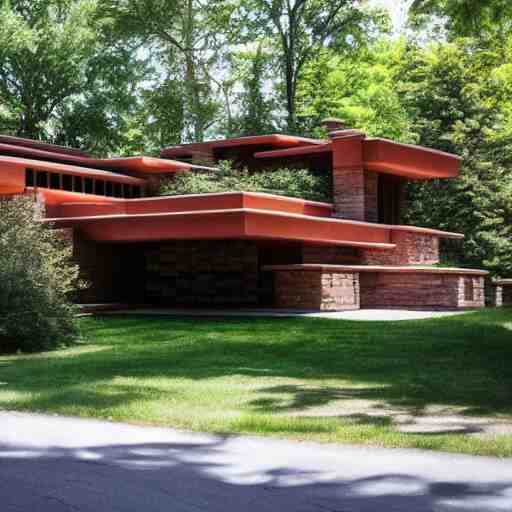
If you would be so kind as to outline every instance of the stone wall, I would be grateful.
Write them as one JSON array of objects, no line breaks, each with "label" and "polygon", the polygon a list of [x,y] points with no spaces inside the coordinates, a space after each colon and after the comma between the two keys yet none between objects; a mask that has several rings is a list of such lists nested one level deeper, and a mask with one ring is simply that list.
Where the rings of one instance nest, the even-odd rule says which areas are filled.
[{"label": "stone wall", "polygon": [[357,167],[349,168],[345,167],[333,169],[333,191],[334,215],[339,218],[362,221],[373,222],[378,222],[378,173],[366,171],[361,167]]},{"label": "stone wall", "polygon": [[479,308],[485,306],[484,277],[479,277],[451,274],[442,275],[425,273],[366,273],[361,273],[360,282],[361,307],[370,308],[402,308],[425,309],[452,309]]},{"label": "stone wall", "polygon": [[489,282],[488,284],[488,288],[490,292],[489,305],[495,307],[512,306],[512,281],[510,284],[506,284]]},{"label": "stone wall", "polygon": [[361,264],[368,265],[430,265],[439,263],[439,236],[411,231],[396,230],[392,232],[391,243],[396,244],[396,248],[391,250],[367,249],[361,249]]},{"label": "stone wall", "polygon": [[340,310],[354,310],[359,309],[359,275],[355,273],[345,273],[322,271],[279,270],[275,272],[275,304],[276,308],[289,309],[333,311]]},{"label": "stone wall", "polygon": [[[360,254],[358,248],[340,246],[308,245],[302,245],[302,259],[301,263],[308,264],[357,264],[360,260]],[[293,261],[283,262],[284,263],[294,263]]]},{"label": "stone wall", "polygon": [[174,305],[198,305],[203,306],[226,305],[258,305],[259,299],[258,247],[250,241],[222,240],[203,240],[201,241],[176,241],[150,247],[145,251],[146,261],[146,300],[150,302]]}]

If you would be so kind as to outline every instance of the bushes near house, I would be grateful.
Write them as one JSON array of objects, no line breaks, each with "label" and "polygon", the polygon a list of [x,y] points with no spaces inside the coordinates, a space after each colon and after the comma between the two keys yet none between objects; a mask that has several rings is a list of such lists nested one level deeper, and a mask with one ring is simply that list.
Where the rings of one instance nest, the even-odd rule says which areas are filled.
[{"label": "bushes near house", "polygon": [[13,352],[17,351],[30,352],[52,348],[70,341],[76,336],[76,328],[74,320],[74,308],[70,301],[70,296],[78,287],[78,267],[71,260],[72,250],[70,242],[57,230],[52,229],[40,222],[42,215],[40,206],[36,204],[32,197],[21,196],[8,199],[0,199],[0,352]]},{"label": "bushes near house", "polygon": [[318,173],[305,169],[295,169],[283,168],[275,170],[251,172],[247,169],[237,169],[229,161],[220,161],[217,171],[204,171],[181,173],[164,184],[161,190],[161,195],[181,195],[205,193],[244,191],[249,192],[262,192],[317,201],[330,201],[332,195],[330,177],[329,173]]}]

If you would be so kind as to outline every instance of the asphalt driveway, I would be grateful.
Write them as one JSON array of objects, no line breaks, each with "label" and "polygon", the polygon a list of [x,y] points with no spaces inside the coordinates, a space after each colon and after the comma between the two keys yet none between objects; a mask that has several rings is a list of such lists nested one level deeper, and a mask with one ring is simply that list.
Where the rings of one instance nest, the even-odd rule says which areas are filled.
[{"label": "asphalt driveway", "polygon": [[168,429],[135,426],[89,420],[17,413],[0,412],[0,510],[4,512],[125,511],[164,512],[235,511],[404,512],[499,512],[512,511],[512,461],[489,458],[415,451],[317,444],[238,436],[230,437],[186,433]]}]

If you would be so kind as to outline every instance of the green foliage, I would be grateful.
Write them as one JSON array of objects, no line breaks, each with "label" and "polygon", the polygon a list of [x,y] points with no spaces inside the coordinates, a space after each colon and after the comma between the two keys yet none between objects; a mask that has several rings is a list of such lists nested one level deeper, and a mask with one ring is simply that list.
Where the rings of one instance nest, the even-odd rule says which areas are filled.
[{"label": "green foliage", "polygon": [[73,339],[76,334],[76,328],[74,322],[74,308],[69,301],[70,296],[78,287],[78,268],[71,260],[71,246],[60,233],[45,226],[40,222],[41,213],[31,197],[16,197],[0,200],[0,292],[0,352],[10,352],[17,351],[30,352],[52,348]]},{"label": "green foliage", "polygon": [[329,201],[331,196],[330,178],[327,173],[317,174],[305,169],[279,169],[271,171],[250,172],[246,169],[236,169],[229,162],[225,161],[220,163],[217,171],[209,172],[202,171],[182,173],[166,183],[162,188],[161,195],[180,195],[206,193],[244,191],[251,192],[263,192],[318,201]]},{"label": "green foliage", "polygon": [[298,91],[299,117],[303,119],[310,133],[320,135],[318,129],[322,119],[333,116],[344,119],[348,126],[360,129],[371,136],[385,137],[404,142],[416,142],[416,136],[412,130],[409,114],[403,105],[397,91],[397,70],[404,58],[405,41],[382,39],[370,47],[346,56],[330,51],[319,52],[316,60],[307,66]]},{"label": "green foliage", "polygon": [[105,21],[97,19],[97,0],[81,0],[24,2],[20,0],[0,0],[0,127],[13,134],[87,148],[101,153],[114,149],[122,137],[123,126],[122,117],[133,104],[133,87],[141,71],[138,60],[132,57],[133,48],[119,46],[106,36],[108,32]]},{"label": "green foliage", "polygon": [[271,82],[273,69],[269,49],[260,43],[255,51],[238,52],[234,59],[233,85],[241,86],[242,91],[235,95],[235,102],[239,109],[238,114],[232,114],[229,108],[226,130],[226,136],[246,136],[278,132],[276,111],[278,107],[278,102],[272,93],[268,94],[265,90],[265,84]]},{"label": "green foliage", "polygon": [[434,46],[427,49],[411,48],[403,62],[401,72],[400,95],[412,118],[413,129],[418,135],[420,144],[460,155],[463,159],[461,177],[455,180],[442,180],[410,186],[409,219],[411,223],[466,233],[463,263],[476,266],[485,266],[498,274],[508,275],[512,273],[512,175],[509,170],[512,163],[512,133],[503,108],[507,103],[506,89],[497,77],[496,70],[502,69],[501,50],[483,49],[473,46],[470,40]]},{"label": "green foliage", "polygon": [[296,98],[298,86],[305,66],[316,59],[319,52],[324,48],[335,48],[339,51],[352,51],[360,45],[364,45],[373,34],[377,33],[384,23],[382,13],[365,10],[357,0],[293,0],[285,2],[281,0],[242,0],[237,11],[241,33],[246,42],[262,39],[271,43],[275,49],[274,53],[275,57],[274,66],[280,80],[280,86],[287,115],[287,132],[294,133],[298,131]]},{"label": "green foliage", "polygon": [[508,0],[414,0],[411,6],[411,11],[413,15],[417,16],[420,23],[428,20],[432,14],[443,18],[447,29],[455,36],[482,35],[486,33],[497,33],[510,30],[512,18],[512,3]]}]

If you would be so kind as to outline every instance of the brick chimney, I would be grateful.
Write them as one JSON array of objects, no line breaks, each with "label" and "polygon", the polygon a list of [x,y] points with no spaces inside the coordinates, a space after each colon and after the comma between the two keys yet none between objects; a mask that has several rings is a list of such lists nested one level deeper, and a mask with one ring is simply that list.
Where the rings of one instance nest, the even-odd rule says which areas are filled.
[{"label": "brick chimney", "polygon": [[378,222],[378,174],[364,169],[363,145],[366,137],[364,132],[353,129],[343,129],[329,132],[329,137],[332,141],[333,153],[333,174],[334,216],[341,218],[360,221]]},{"label": "brick chimney", "polygon": [[321,126],[329,133],[334,131],[341,130],[345,128],[346,124],[344,120],[338,118],[330,117],[331,118],[326,118],[321,121]]}]

